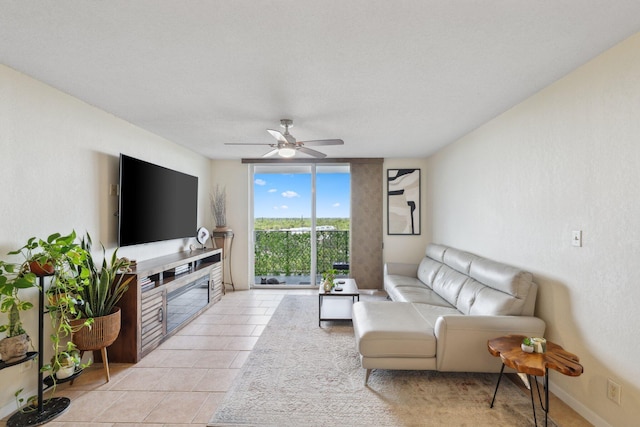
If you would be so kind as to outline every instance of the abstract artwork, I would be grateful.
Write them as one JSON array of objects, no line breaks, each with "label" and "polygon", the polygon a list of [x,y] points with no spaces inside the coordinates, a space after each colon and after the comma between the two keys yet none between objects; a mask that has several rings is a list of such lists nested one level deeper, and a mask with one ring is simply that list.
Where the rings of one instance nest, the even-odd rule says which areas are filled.
[{"label": "abstract artwork", "polygon": [[388,213],[387,234],[392,235],[420,235],[420,169],[387,169],[387,201]]}]

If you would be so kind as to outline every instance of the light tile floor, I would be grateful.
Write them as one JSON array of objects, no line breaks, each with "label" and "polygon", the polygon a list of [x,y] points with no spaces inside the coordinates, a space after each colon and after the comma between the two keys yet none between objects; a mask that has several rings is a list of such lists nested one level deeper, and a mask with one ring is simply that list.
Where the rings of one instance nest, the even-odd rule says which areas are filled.
[{"label": "light tile floor", "polygon": [[[69,397],[72,401],[69,410],[47,425],[53,426],[122,427],[141,425],[146,427],[203,426],[210,420],[282,298],[285,294],[316,295],[318,290],[302,290],[270,289],[228,292],[221,300],[153,351],[137,364],[110,364],[111,381],[106,383],[101,363],[91,366],[71,385],[67,383],[58,386],[57,395]],[[585,426],[590,425],[560,401],[552,401],[551,412],[563,415],[562,426]],[[6,419],[0,422],[0,427],[6,426]]]},{"label": "light tile floor", "polygon": [[[160,426],[196,425],[205,426],[214,413],[284,295],[289,294],[315,295],[318,291],[308,290],[285,290],[272,289],[229,292],[218,302],[136,364],[110,364],[111,381],[106,383],[101,363],[92,365],[71,385],[67,383],[59,385],[56,395],[68,397],[73,401],[66,412],[47,425],[54,426],[114,426],[123,427],[131,425]],[[0,426],[6,426],[6,419],[0,422]]]}]

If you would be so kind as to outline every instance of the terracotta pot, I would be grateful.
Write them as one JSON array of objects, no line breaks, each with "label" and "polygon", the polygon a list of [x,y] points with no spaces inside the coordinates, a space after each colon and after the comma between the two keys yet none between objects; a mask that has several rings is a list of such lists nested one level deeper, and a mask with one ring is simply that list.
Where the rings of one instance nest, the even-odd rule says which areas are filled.
[{"label": "terracotta pot", "polygon": [[48,276],[53,274],[55,270],[53,264],[48,262],[43,265],[36,261],[30,261],[29,264],[30,271],[37,276]]},{"label": "terracotta pot", "polygon": [[23,359],[26,357],[29,346],[30,339],[27,334],[22,334],[17,336],[4,338],[5,339],[0,340],[0,353],[3,361],[9,363]]},{"label": "terracotta pot", "polygon": [[121,312],[119,307],[115,307],[112,313],[106,316],[98,317],[94,318],[94,322],[91,327],[80,327],[87,319],[77,319],[70,322],[73,329],[81,328],[72,334],[72,341],[80,351],[91,351],[98,350],[110,346],[117,339],[121,325]]}]

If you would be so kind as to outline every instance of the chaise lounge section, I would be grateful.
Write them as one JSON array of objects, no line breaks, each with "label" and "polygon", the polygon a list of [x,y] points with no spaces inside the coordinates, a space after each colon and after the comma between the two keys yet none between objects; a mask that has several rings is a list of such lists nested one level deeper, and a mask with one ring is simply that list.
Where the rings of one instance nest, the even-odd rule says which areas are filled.
[{"label": "chaise lounge section", "polygon": [[487,341],[500,335],[517,334],[543,337],[546,323],[534,315],[537,286],[528,272],[443,245],[429,244],[423,259],[419,265],[392,263],[385,265],[384,288],[392,301],[363,301],[355,303],[353,309],[353,323],[357,349],[360,354],[362,367],[366,369],[365,385],[372,369],[395,369],[477,372],[499,372],[502,363],[487,352]]}]

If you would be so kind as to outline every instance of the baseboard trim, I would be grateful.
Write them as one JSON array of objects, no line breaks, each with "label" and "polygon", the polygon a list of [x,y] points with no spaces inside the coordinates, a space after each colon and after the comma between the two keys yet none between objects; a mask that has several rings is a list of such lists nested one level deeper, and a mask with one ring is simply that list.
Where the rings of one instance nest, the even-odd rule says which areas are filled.
[{"label": "baseboard trim", "polygon": [[611,427],[613,426],[602,418],[562,389],[556,386],[551,380],[549,383],[549,390],[559,399],[596,427]]}]

